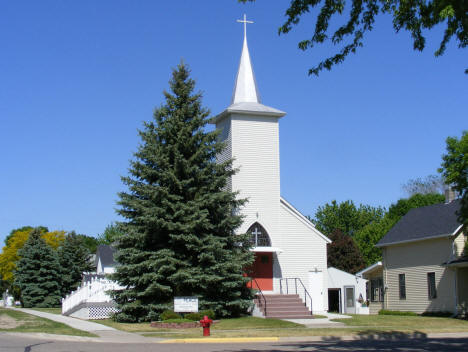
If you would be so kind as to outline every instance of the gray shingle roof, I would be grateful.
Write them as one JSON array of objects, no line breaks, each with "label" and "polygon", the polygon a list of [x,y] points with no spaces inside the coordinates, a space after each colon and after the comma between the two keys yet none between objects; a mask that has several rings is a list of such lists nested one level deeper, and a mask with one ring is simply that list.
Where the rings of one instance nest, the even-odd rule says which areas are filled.
[{"label": "gray shingle roof", "polygon": [[412,209],[396,223],[376,245],[378,247],[396,243],[413,241],[452,234],[460,225],[457,219],[456,213],[460,208],[460,200],[455,200],[449,203],[443,203]]},{"label": "gray shingle roof", "polygon": [[117,264],[114,260],[114,256],[115,250],[114,248],[108,245],[99,245],[97,249],[96,258],[96,264],[100,258],[102,267],[113,267]]}]

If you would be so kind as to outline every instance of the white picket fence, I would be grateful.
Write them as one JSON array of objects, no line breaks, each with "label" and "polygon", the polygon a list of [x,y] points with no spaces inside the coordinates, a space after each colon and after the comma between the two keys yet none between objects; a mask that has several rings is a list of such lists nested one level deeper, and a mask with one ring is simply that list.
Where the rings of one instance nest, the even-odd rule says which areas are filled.
[{"label": "white picket fence", "polygon": [[84,283],[77,289],[62,299],[62,314],[68,312],[79,305],[85,303],[99,303],[112,302],[112,299],[107,291],[113,290],[124,289],[119,284],[106,278],[92,278],[91,280]]}]

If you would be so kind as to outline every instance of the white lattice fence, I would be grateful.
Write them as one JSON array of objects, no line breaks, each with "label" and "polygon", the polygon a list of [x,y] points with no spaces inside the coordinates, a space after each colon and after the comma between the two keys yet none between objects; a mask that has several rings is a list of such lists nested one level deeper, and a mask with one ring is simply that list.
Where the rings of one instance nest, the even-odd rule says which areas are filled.
[{"label": "white lattice fence", "polygon": [[92,305],[88,307],[89,313],[89,319],[104,319],[108,318],[113,314],[118,312],[117,308],[113,306],[94,306]]},{"label": "white lattice fence", "polygon": [[[91,280],[84,283],[75,291],[66,296],[62,301],[62,314],[67,315],[80,305],[85,309],[89,309],[89,319],[103,319],[108,317],[117,311],[109,294],[109,291],[114,290],[123,289],[123,287],[117,284],[117,283],[106,278],[94,278]],[[104,303],[110,303],[108,304],[102,304]]]}]

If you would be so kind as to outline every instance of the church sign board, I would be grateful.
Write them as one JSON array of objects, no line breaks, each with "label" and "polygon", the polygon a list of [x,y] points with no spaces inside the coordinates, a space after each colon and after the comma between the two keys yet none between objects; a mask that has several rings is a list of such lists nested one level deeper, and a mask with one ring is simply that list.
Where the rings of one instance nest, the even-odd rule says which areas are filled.
[{"label": "church sign board", "polygon": [[180,312],[184,313],[191,312],[198,312],[198,297],[194,296],[180,296],[178,297],[174,297],[174,312]]}]

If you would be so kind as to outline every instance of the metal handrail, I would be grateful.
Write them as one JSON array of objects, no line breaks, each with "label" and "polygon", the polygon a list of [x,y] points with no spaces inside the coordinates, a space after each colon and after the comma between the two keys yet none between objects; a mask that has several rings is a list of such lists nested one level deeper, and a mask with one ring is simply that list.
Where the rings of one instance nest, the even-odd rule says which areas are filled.
[{"label": "metal handrail", "polygon": [[307,290],[305,286],[300,278],[281,278],[280,281],[280,291],[282,295],[283,293],[283,279],[286,283],[286,294],[289,294],[289,283],[288,285],[289,280],[294,280],[295,292],[295,294],[298,294],[298,281],[302,286],[304,290],[304,303],[307,308],[307,298],[309,298],[310,302],[310,312],[311,316],[313,314],[312,309],[312,298]]},{"label": "metal handrail", "polygon": [[[262,299],[264,304],[263,305],[264,316],[266,317],[267,307],[267,301],[261,289],[260,288],[258,283],[254,277],[253,279],[252,277],[251,282],[255,282],[256,288],[257,286],[257,291],[256,295],[260,294],[260,295]],[[259,305],[262,306],[262,304],[259,298]],[[252,284],[251,286],[253,286]]]}]

